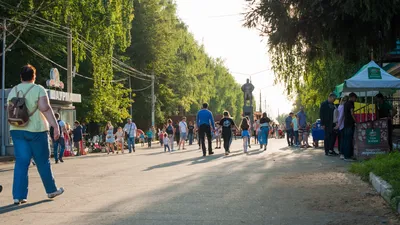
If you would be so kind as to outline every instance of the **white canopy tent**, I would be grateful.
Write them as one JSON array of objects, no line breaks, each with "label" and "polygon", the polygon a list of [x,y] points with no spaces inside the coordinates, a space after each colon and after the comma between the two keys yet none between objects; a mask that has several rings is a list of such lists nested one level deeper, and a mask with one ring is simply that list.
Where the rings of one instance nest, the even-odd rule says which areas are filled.
[{"label": "white canopy tent", "polygon": [[388,73],[380,67],[373,61],[372,61],[362,67],[354,76],[346,80],[345,81],[343,87],[343,92],[362,92],[375,91],[379,91],[383,92],[391,90],[396,90],[400,89],[400,79],[395,77]]}]

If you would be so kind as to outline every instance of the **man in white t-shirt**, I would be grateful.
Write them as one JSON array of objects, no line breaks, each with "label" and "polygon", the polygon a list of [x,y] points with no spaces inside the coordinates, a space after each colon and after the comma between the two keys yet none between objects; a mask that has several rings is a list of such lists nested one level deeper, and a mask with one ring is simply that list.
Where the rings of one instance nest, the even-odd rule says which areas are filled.
[{"label": "man in white t-shirt", "polygon": [[179,151],[182,144],[183,150],[185,150],[185,142],[187,137],[187,133],[188,129],[186,121],[186,117],[183,117],[181,122],[179,124],[180,138],[180,142],[178,148]]},{"label": "man in white t-shirt", "polygon": [[124,129],[123,129],[127,136],[127,140],[129,153],[132,153],[132,146],[133,148],[133,152],[135,152],[135,140],[136,136],[137,128],[136,124],[133,121],[132,123],[132,119],[128,119],[127,122],[127,123],[124,127]]}]

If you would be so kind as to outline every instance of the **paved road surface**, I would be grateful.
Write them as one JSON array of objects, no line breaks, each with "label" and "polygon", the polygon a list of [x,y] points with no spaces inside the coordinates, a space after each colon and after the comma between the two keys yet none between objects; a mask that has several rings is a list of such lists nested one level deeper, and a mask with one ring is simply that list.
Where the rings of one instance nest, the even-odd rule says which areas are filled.
[{"label": "paved road surface", "polygon": [[268,152],[263,152],[253,148],[249,156],[242,154],[240,149],[241,141],[233,142],[233,154],[226,158],[220,150],[215,150],[216,154],[203,158],[196,146],[191,146],[188,150],[171,153],[163,153],[161,149],[139,150],[135,154],[109,155],[101,154],[66,160],[64,164],[53,165],[54,174],[58,185],[66,189],[65,194],[53,201],[47,199],[36,169],[32,167],[30,173],[29,203],[22,206],[13,206],[11,194],[12,164],[0,164],[0,181],[5,189],[0,195],[0,224],[11,225],[18,224],[41,225],[53,224],[98,225],[124,224],[153,225],[208,224],[212,225],[261,224],[291,224],[300,225],[325,224],[329,225],[364,224],[400,224],[398,220],[380,197],[365,183],[347,172],[347,164],[337,158],[325,157],[322,151],[313,149],[303,151],[286,148],[284,140],[271,140]]}]

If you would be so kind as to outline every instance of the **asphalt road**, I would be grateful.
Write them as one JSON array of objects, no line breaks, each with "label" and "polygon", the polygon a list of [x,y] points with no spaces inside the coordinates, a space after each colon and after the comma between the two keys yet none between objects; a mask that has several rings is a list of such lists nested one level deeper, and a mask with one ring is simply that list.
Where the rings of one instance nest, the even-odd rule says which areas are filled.
[{"label": "asphalt road", "polygon": [[8,225],[21,224],[37,225],[58,224],[90,225],[133,224],[143,225],[218,224],[230,225],[243,224],[293,224],[298,225],[325,224],[330,225],[363,224],[400,224],[398,219],[379,196],[363,181],[347,172],[348,164],[335,157],[325,157],[322,150],[303,150],[287,148],[284,140],[271,140],[267,152],[253,148],[248,156],[242,153],[240,140],[233,142],[233,154],[224,157],[223,150],[215,150],[216,155],[204,157],[195,144],[186,150],[165,154],[161,148],[147,149],[139,149],[135,154],[114,155],[98,154],[65,160],[63,164],[53,164],[53,170],[58,186],[63,186],[67,192],[54,200],[48,200],[35,166],[30,169],[29,203],[19,206],[12,205],[12,164],[0,164],[0,182],[5,188],[0,195],[0,224]]}]

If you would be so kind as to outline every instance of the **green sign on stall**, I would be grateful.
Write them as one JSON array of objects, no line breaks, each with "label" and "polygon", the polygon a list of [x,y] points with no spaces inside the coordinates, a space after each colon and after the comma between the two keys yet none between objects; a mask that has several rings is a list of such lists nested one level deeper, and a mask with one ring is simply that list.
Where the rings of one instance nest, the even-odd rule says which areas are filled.
[{"label": "green sign on stall", "polygon": [[367,129],[366,132],[366,140],[367,144],[372,145],[376,144],[380,144],[381,142],[381,137],[380,133],[381,133],[380,129]]},{"label": "green sign on stall", "polygon": [[375,67],[372,67],[368,68],[368,78],[371,79],[382,79],[381,72],[380,68]]}]

